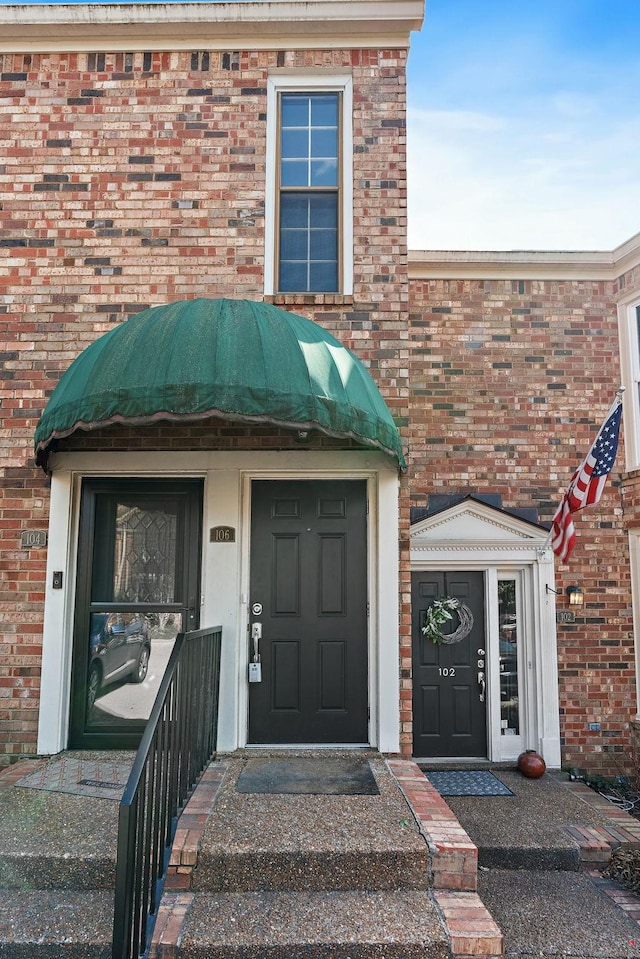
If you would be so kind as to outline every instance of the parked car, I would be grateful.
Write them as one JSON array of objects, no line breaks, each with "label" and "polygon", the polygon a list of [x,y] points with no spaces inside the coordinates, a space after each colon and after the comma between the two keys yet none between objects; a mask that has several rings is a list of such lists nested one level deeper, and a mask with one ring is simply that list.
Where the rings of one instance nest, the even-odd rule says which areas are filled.
[{"label": "parked car", "polygon": [[90,633],[90,653],[87,686],[87,708],[91,710],[101,688],[125,678],[134,683],[142,683],[147,675],[151,647],[149,629],[145,617],[137,613],[115,613],[92,613]]}]

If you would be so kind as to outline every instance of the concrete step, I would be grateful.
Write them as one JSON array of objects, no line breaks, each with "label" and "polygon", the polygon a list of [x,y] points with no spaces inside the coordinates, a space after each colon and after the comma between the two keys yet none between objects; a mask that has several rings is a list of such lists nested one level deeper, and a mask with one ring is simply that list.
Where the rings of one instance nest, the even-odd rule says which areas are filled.
[{"label": "concrete step", "polygon": [[427,889],[430,884],[430,850],[406,801],[381,756],[369,759],[380,792],[376,795],[249,794],[236,791],[236,782],[243,765],[242,759],[232,758],[224,763],[225,774],[210,783],[204,782],[195,793],[207,790],[207,804],[196,808],[205,821],[199,829],[197,821],[190,827],[192,799],[179,825],[190,830],[194,840],[184,851],[183,866],[194,865],[190,888],[199,892],[350,890]]},{"label": "concrete step", "polygon": [[158,921],[156,939],[148,959],[167,959],[177,955],[178,959],[375,959],[450,959],[449,938],[430,893],[408,890],[381,892],[346,891],[286,892],[257,892],[210,894],[191,894],[190,900],[181,899],[183,923],[178,937],[170,932],[170,916]]},{"label": "concrete step", "polygon": [[113,915],[113,895],[111,891],[41,890],[24,890],[0,891],[0,959],[63,959],[110,959]]}]

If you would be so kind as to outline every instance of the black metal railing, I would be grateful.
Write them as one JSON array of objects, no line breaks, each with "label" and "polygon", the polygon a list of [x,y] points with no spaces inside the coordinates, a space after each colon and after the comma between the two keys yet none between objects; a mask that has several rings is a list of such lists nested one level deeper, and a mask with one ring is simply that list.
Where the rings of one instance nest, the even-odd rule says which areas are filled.
[{"label": "black metal railing", "polygon": [[120,803],[119,816],[112,957],[116,959],[139,959],[146,955],[153,931],[178,818],[197,782],[216,749],[222,627],[215,627],[178,635]]}]

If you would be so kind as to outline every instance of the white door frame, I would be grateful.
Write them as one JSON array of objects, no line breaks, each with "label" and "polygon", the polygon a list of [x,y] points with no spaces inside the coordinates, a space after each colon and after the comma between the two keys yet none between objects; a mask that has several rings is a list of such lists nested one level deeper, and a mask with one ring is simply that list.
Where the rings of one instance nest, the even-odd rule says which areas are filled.
[{"label": "white door frame", "polygon": [[[369,656],[370,745],[390,754],[400,752],[399,689],[399,626],[398,471],[389,456],[373,451],[297,451],[287,452],[254,451],[238,452],[101,452],[53,453],[50,462],[52,469],[38,742],[38,753],[55,753],[67,747],[68,736],[70,684],[77,554],[77,529],[82,478],[93,476],[114,477],[203,478],[204,496],[202,551],[201,625],[223,625],[223,638],[218,749],[228,752],[246,745],[248,709],[247,675],[248,671],[248,559],[251,479],[366,479],[369,498],[368,534]],[[236,542],[219,544],[210,542],[209,530],[221,524],[236,528]],[[53,571],[63,571],[62,589],[53,589]]]},{"label": "white door frame", "polygon": [[[546,546],[547,530],[470,497],[413,525],[411,529],[411,571],[480,570],[485,575],[488,759],[494,762],[512,761],[526,748],[535,748],[545,758],[548,768],[561,768],[553,552]],[[498,579],[512,577],[516,580],[522,626],[519,672],[521,685],[520,736],[501,735],[500,716],[498,611]]]}]

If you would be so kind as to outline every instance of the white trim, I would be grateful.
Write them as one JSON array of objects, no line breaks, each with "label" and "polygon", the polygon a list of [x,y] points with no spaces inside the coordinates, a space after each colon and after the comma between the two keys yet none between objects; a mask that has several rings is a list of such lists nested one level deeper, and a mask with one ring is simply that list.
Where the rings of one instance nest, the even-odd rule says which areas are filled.
[{"label": "white trim", "polygon": [[[487,678],[488,758],[493,762],[514,760],[523,748],[536,748],[544,757],[549,768],[559,768],[561,763],[555,607],[553,552],[546,547],[547,531],[477,501],[466,500],[414,525],[411,531],[411,570],[476,570],[485,573]],[[522,618],[521,690],[523,701],[520,712],[520,736],[500,736],[498,625],[497,611],[498,579],[512,576],[519,582],[519,611]]]},{"label": "white trim", "polygon": [[335,292],[344,295],[351,295],[353,291],[354,268],[353,263],[353,82],[351,76],[343,73],[335,74],[329,70],[315,73],[285,70],[272,74],[267,81],[266,173],[265,192],[265,238],[264,293],[269,296],[276,293],[276,242],[277,164],[278,112],[278,95],[283,91],[316,92],[324,91],[342,93],[341,185],[340,190],[342,203],[340,232],[342,288]]},{"label": "white trim", "polygon": [[[53,453],[47,579],[38,752],[55,753],[66,747],[68,734],[77,534],[81,480],[85,476],[125,477],[202,478],[204,482],[201,625],[223,625],[219,750],[229,751],[246,745],[248,708],[246,627],[248,619],[249,482],[253,479],[366,479],[369,496],[368,537],[369,639],[370,745],[391,753],[399,752],[399,574],[397,545],[399,483],[396,468],[390,458],[376,452],[359,451],[299,452],[245,452]],[[236,527],[236,543],[210,544],[207,530],[221,524]],[[53,570],[63,570],[64,590],[51,590]]]},{"label": "white trim", "polygon": [[409,275],[410,280],[427,279],[517,279],[558,280],[614,281],[624,273],[640,265],[640,232],[612,251],[461,251],[411,250],[408,255]]},{"label": "white trim", "polygon": [[64,4],[0,5],[0,52],[97,51],[180,50],[276,50],[387,47],[408,48],[411,31],[421,29],[425,0],[315,0],[248,0],[241,2]]},{"label": "white trim", "polygon": [[619,340],[619,350],[622,384],[625,388],[622,398],[625,462],[626,472],[640,468],[640,343],[638,339],[638,322],[636,310],[640,308],[640,293],[637,289],[619,302],[617,307]]},{"label": "white trim", "polygon": [[629,530],[629,546],[633,623],[634,657],[635,668],[636,698],[635,708],[637,720],[640,720],[640,530]]}]

